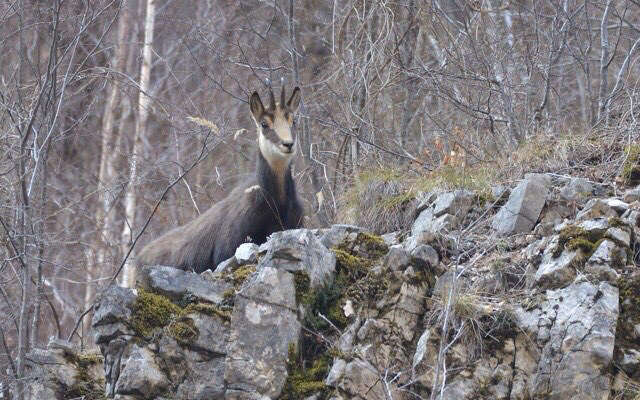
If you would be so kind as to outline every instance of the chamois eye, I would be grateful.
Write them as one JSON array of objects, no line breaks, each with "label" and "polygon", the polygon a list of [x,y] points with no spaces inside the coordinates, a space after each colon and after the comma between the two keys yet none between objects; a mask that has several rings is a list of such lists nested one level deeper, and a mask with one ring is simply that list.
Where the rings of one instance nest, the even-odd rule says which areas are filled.
[{"label": "chamois eye", "polygon": [[267,123],[264,120],[263,122],[262,120],[261,125],[263,129],[267,129],[269,127]]}]

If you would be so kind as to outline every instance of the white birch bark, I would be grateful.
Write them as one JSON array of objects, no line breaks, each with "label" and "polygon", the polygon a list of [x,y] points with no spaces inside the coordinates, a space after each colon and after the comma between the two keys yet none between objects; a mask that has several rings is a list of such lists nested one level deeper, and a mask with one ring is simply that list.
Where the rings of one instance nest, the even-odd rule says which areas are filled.
[{"label": "white birch bark", "polygon": [[602,120],[605,112],[606,104],[606,97],[608,93],[608,68],[610,60],[609,53],[609,39],[607,23],[611,4],[611,0],[608,0],[606,4],[601,23],[601,48],[600,71],[600,79],[598,115],[598,120]]},{"label": "white birch bark", "polygon": [[[132,242],[132,228],[135,223],[136,206],[137,196],[136,189],[138,176],[138,163],[142,149],[142,139],[146,131],[151,99],[149,96],[150,84],[150,75],[152,63],[152,51],[155,17],[155,0],[147,0],[145,23],[145,30],[143,50],[143,56],[140,74],[138,105],[138,117],[136,125],[133,148],[130,161],[129,181],[125,198],[125,218],[121,238],[122,254],[125,254],[129,246]],[[132,287],[135,283],[135,267],[133,263],[134,253],[132,252],[125,265],[124,271],[121,281],[121,285],[125,287]]]},{"label": "white birch bark", "polygon": [[[96,248],[95,255],[87,255],[87,283],[85,291],[84,302],[85,310],[91,305],[95,291],[94,281],[97,277],[97,272],[103,269],[106,261],[106,256],[114,240],[113,231],[115,224],[115,214],[110,212],[113,207],[113,198],[108,189],[116,181],[116,164],[119,152],[115,151],[120,140],[121,133],[117,127],[116,121],[121,111],[121,98],[120,89],[113,83],[109,90],[108,96],[103,115],[101,132],[102,140],[102,146],[97,191],[99,203],[96,214],[96,220],[97,230],[100,234]],[[113,70],[117,73],[126,73],[128,46],[123,45],[130,39],[133,24],[131,20],[131,12],[125,3],[122,7],[118,24],[117,41],[113,58]],[[86,333],[89,322],[89,318],[85,318],[84,327]]]}]

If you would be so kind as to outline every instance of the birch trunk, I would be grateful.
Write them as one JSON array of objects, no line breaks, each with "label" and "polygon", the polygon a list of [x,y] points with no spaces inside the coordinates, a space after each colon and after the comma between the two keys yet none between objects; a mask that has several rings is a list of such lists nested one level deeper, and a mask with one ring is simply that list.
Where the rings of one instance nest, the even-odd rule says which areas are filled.
[{"label": "birch trunk", "polygon": [[[146,131],[151,99],[149,96],[150,82],[150,75],[152,63],[152,50],[155,16],[155,0],[147,0],[145,23],[145,30],[143,50],[143,57],[140,74],[138,105],[138,117],[135,130],[134,143],[130,160],[129,181],[125,198],[125,219],[122,232],[121,241],[121,246],[122,254],[125,254],[132,241],[132,227],[135,222],[136,203],[137,197],[136,191],[138,162],[142,148],[142,138]],[[122,286],[127,287],[132,287],[135,283],[135,273],[133,261],[134,257],[133,251],[126,262],[121,282]]]},{"label": "birch trunk", "polygon": [[[115,214],[109,211],[113,208],[113,199],[108,189],[116,181],[116,164],[119,152],[116,151],[120,138],[121,133],[118,128],[116,121],[121,112],[121,102],[122,96],[116,84],[112,84],[110,87],[103,115],[101,132],[102,136],[102,147],[98,180],[98,208],[96,214],[97,229],[100,235],[95,256],[87,255],[87,282],[84,300],[85,309],[91,306],[95,292],[94,281],[100,268],[105,265],[107,254],[114,241],[113,230],[115,223]],[[117,41],[113,58],[113,71],[126,74],[128,48],[125,44],[130,42],[133,27],[131,11],[126,5],[122,7],[118,24]],[[84,330],[86,333],[89,323],[89,317],[84,320]]]},{"label": "birch trunk", "polygon": [[607,23],[611,4],[611,0],[608,0],[606,4],[601,23],[601,48],[600,71],[600,82],[598,108],[598,121],[602,121],[606,114],[606,98],[608,91],[608,67],[610,62],[609,51],[609,39]]}]

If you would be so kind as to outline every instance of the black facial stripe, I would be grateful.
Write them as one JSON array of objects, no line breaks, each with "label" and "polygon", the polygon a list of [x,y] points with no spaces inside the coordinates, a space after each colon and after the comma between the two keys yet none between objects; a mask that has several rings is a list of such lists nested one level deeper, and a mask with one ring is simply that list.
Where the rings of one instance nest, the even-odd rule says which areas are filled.
[{"label": "black facial stripe", "polygon": [[279,141],[278,135],[277,134],[274,129],[268,128],[264,129],[263,127],[263,135],[270,141],[277,144]]}]

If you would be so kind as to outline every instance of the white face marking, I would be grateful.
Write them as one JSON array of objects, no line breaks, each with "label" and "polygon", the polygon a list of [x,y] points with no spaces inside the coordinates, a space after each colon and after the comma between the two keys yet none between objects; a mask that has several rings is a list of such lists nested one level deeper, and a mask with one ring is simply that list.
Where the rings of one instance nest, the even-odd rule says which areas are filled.
[{"label": "white face marking", "polygon": [[258,127],[259,132],[258,139],[259,147],[262,154],[273,170],[279,172],[284,170],[288,165],[295,153],[295,150],[290,153],[284,153],[280,147],[266,138],[262,133],[261,127]]}]

